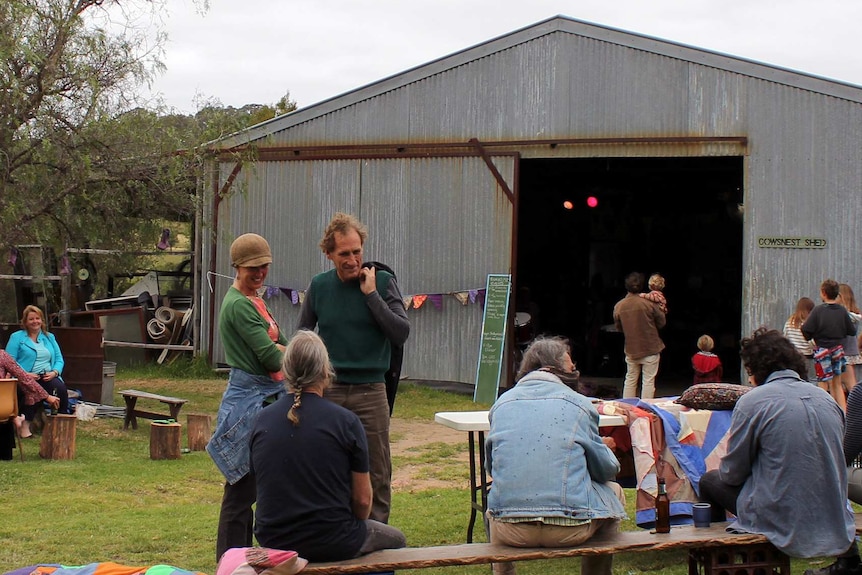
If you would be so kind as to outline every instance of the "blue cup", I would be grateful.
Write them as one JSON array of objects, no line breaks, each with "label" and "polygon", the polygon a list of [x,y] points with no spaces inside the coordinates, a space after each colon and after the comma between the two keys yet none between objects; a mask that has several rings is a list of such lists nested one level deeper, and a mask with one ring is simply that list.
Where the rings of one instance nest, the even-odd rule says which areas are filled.
[{"label": "blue cup", "polygon": [[711,513],[711,505],[708,503],[695,503],[692,507],[692,515],[695,527],[698,528],[705,528],[710,527]]}]

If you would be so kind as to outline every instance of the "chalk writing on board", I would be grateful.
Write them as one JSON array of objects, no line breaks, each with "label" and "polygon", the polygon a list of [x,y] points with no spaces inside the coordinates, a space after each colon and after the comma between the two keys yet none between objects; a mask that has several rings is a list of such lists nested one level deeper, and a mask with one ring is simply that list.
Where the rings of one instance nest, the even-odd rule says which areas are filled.
[{"label": "chalk writing on board", "polygon": [[474,397],[474,401],[491,404],[496,400],[502,368],[505,347],[506,321],[511,284],[511,277],[507,274],[489,274],[487,278],[485,304]]}]

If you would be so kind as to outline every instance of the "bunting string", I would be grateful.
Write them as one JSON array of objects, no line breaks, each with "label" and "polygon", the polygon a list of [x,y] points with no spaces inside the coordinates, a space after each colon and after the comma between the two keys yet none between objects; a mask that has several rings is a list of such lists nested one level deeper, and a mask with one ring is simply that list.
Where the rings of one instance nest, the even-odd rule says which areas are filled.
[{"label": "bunting string", "polygon": [[[477,288],[438,293],[419,293],[407,295],[402,298],[405,309],[421,309],[426,302],[430,302],[436,310],[443,310],[444,298],[451,297],[463,306],[478,304],[484,309],[485,294],[485,288]],[[289,299],[292,305],[300,305],[305,301],[306,290],[297,288],[265,285],[260,291],[259,295],[265,299],[271,299],[283,296]],[[207,284],[211,294],[215,292],[214,281],[217,278],[233,281],[235,277],[214,272],[207,272]]]}]

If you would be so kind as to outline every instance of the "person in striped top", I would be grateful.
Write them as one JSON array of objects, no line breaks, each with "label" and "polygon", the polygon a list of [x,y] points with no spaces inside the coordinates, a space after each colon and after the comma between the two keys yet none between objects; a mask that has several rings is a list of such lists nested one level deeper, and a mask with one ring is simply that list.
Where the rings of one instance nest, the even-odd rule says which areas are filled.
[{"label": "person in striped top", "polygon": [[803,297],[798,300],[795,310],[787,320],[784,326],[783,334],[806,359],[806,364],[808,368],[808,374],[799,374],[809,380],[811,380],[814,345],[813,341],[806,339],[802,334],[800,328],[815,306],[815,302],[811,298]]}]

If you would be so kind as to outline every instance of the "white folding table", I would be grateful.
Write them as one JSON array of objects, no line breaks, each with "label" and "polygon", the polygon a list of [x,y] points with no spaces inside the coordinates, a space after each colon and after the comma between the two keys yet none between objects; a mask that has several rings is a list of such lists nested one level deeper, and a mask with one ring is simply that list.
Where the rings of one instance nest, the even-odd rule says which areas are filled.
[{"label": "white folding table", "polygon": [[[467,533],[467,543],[471,543],[477,513],[484,513],[487,508],[487,475],[485,471],[485,461],[484,446],[485,434],[490,428],[488,417],[488,411],[444,412],[435,413],[435,422],[455,430],[468,432],[470,476],[471,513]],[[599,427],[625,426],[625,419],[618,415],[600,415]],[[477,447],[478,449],[478,474],[477,471]]]}]

